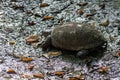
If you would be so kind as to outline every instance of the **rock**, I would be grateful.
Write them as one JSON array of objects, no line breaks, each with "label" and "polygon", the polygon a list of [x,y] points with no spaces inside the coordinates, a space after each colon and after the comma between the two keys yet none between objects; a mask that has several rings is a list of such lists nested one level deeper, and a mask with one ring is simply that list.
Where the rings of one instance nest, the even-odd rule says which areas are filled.
[{"label": "rock", "polygon": [[102,26],[108,26],[110,24],[109,19],[107,19],[98,25]]},{"label": "rock", "polygon": [[105,9],[105,3],[102,3],[99,5],[100,9]]},{"label": "rock", "polygon": [[85,2],[80,2],[82,3],[77,3],[77,5],[81,6],[85,6],[89,3]]}]

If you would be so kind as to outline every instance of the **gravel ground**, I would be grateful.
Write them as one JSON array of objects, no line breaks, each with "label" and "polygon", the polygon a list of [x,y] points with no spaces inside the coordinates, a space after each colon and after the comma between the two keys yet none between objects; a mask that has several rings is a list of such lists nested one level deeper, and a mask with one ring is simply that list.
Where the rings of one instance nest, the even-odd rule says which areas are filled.
[{"label": "gravel ground", "polygon": [[[120,80],[120,26],[120,8],[119,10],[120,4],[119,6],[120,1],[118,0],[110,0],[112,1],[106,0],[0,0],[0,80]],[[95,24],[97,29],[101,31],[102,31],[105,37],[108,42],[107,50],[104,51],[102,56],[98,58],[99,57],[86,58],[82,59],[79,57],[75,57],[74,55],[68,54],[63,54],[59,56],[55,57],[46,57],[42,55],[46,52],[44,52],[41,48],[26,44],[26,37],[35,34],[39,35],[41,41],[46,37],[40,36],[41,35],[46,35],[41,33],[44,31],[51,30],[55,27],[60,24],[64,24],[66,22],[70,22],[70,21],[74,22],[89,23]],[[34,59],[34,60],[26,63],[26,62],[20,60],[22,59],[17,56],[31,57],[30,58]],[[34,75],[35,73],[39,73],[44,74],[44,79],[38,78],[37,79]],[[45,3],[50,4],[45,7],[40,7],[40,3]],[[60,75],[53,73],[56,71],[60,71],[64,72],[64,76],[62,73]],[[32,64],[34,64],[34,68],[30,71],[28,67]],[[103,25],[107,19],[109,23],[106,27]],[[15,70],[15,74],[14,71],[12,74],[7,71],[11,69]],[[53,18],[47,19],[43,18],[46,16],[46,15]],[[86,2],[88,3],[85,5],[79,4],[78,6],[78,3],[83,3]],[[12,42],[16,41],[14,45],[10,45],[11,40]],[[79,75],[83,75],[79,79],[75,77]],[[82,8],[83,10],[83,14],[78,11]],[[71,77],[73,78],[74,76],[74,79],[70,79]],[[87,15],[91,14],[91,16]]]}]

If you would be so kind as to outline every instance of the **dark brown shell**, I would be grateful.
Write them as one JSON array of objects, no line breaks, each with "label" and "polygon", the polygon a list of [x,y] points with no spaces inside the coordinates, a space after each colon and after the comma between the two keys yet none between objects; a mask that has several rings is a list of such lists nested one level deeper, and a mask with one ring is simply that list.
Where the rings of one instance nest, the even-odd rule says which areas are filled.
[{"label": "dark brown shell", "polygon": [[102,33],[95,29],[94,26],[93,26],[89,24],[83,23],[85,24],[81,23],[70,22],[68,23],[67,23],[63,25],[56,27],[51,33],[51,41],[53,46],[59,48],[67,50],[71,50],[78,51],[84,49],[88,49],[96,47],[102,45],[104,42],[105,44],[105,39],[102,34]]}]

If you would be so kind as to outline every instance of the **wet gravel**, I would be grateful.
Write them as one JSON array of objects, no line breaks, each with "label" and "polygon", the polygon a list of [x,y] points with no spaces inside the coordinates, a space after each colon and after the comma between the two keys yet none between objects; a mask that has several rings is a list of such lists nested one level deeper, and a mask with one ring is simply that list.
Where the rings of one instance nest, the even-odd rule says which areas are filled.
[{"label": "wet gravel", "polygon": [[[120,78],[120,54],[116,57],[112,55],[114,55],[118,52],[120,51],[120,12],[119,5],[120,1],[118,0],[110,0],[112,1],[106,0],[1,0],[0,3],[0,80],[41,80],[38,78],[33,77],[34,72],[35,73],[44,73],[45,75],[44,80],[69,80],[69,77],[74,77],[83,73],[85,80],[119,80]],[[95,24],[97,29],[101,31],[102,31],[104,35],[108,42],[107,50],[106,50],[102,56],[103,57],[92,57],[92,62],[88,61],[87,62],[85,57],[82,61],[80,57],[75,57],[74,55],[68,54],[61,54],[63,55],[57,57],[47,58],[41,55],[44,53],[41,48],[37,47],[34,47],[30,45],[26,44],[26,37],[33,34],[42,35],[42,31],[48,30],[52,30],[55,27],[60,24],[64,24],[66,22],[70,22],[70,21],[74,22],[89,23]],[[16,57],[12,55],[19,55],[17,56],[23,55],[27,57],[32,57],[34,60],[31,62],[26,63],[22,61],[18,58],[14,58]],[[57,76],[48,74],[49,73],[56,71],[64,71],[66,74],[62,77]],[[101,67],[106,67],[104,66],[108,66],[110,67],[106,74],[105,74],[98,72],[98,68]],[[100,26],[99,24],[105,20],[109,19],[109,23],[110,22],[108,26]],[[6,71],[11,68],[15,70],[17,74],[8,74]],[[43,20],[44,15],[52,16],[54,18],[47,20]],[[31,72],[28,68],[29,64],[30,64],[34,63],[35,65],[32,71]],[[84,6],[80,6],[76,4],[81,2],[88,2],[88,4]],[[41,2],[42,3],[46,3],[50,5],[46,7],[40,7]],[[83,8],[83,15],[79,14],[79,8]],[[26,74],[31,76],[32,78],[25,77],[21,76],[22,74]],[[99,5],[103,3],[105,4],[105,8],[103,10]],[[9,41],[15,41],[15,45],[11,45],[10,46]],[[40,41],[44,40],[44,36],[40,36]],[[90,16],[86,17],[86,14],[93,14],[93,16]]]}]

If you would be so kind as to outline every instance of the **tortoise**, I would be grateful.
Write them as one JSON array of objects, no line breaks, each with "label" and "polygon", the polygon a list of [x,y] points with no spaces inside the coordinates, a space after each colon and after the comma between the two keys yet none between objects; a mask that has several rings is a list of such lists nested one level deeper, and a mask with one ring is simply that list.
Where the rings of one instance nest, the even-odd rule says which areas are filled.
[{"label": "tortoise", "polygon": [[76,51],[82,51],[83,53],[87,51],[84,50],[88,50],[93,48],[93,49],[99,46],[103,46],[106,42],[106,40],[103,35],[102,32],[101,32],[96,29],[95,30],[95,26],[91,25],[88,23],[82,23],[72,22],[68,22],[60,26],[54,28],[51,32],[51,33],[42,44],[43,45],[41,45],[43,49],[47,49],[50,46],[54,46],[52,47],[58,48],[63,50]]}]

